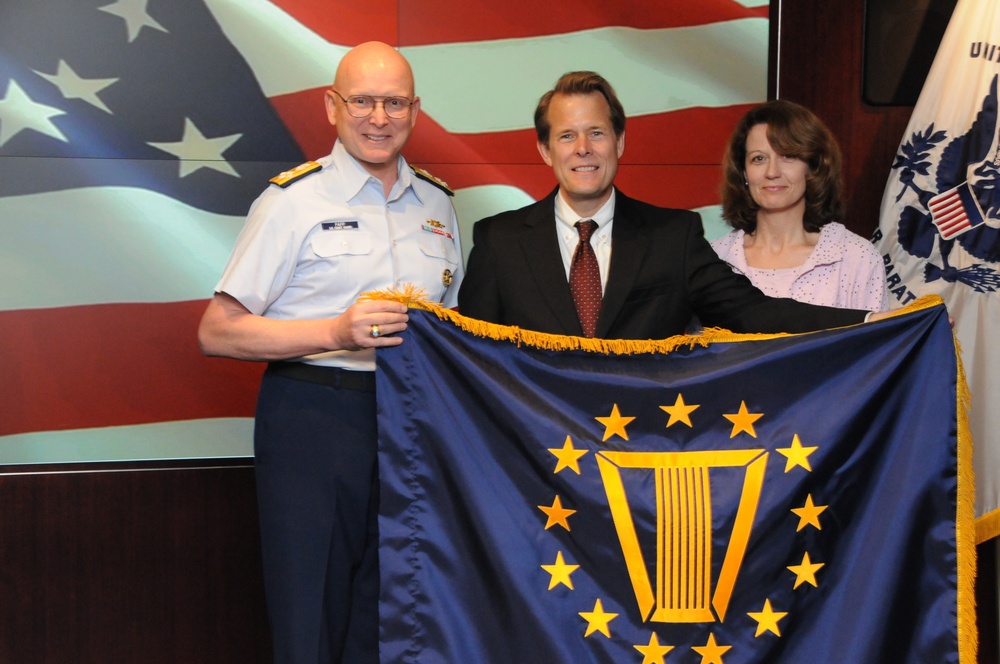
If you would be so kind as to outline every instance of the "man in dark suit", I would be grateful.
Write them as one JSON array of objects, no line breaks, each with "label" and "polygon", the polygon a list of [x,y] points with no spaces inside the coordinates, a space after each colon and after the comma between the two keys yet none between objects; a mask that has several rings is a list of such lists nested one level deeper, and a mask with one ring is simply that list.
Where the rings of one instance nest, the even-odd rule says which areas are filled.
[{"label": "man in dark suit", "polygon": [[[547,197],[526,207],[478,221],[473,230],[474,243],[459,296],[459,312],[477,319],[549,333],[615,339],[656,339],[684,333],[695,314],[704,324],[744,332],[802,332],[863,322],[868,312],[814,306],[766,296],[719,259],[705,238],[699,216],[691,211],[660,208],[629,198],[612,185],[625,144],[625,113],[610,84],[594,72],[571,72],[561,77],[554,88],[542,97],[534,114],[538,148],[543,160],[552,167],[560,186]],[[578,307],[573,295],[585,272],[593,275],[594,302]],[[578,268],[578,261],[589,261],[592,268]]]}]

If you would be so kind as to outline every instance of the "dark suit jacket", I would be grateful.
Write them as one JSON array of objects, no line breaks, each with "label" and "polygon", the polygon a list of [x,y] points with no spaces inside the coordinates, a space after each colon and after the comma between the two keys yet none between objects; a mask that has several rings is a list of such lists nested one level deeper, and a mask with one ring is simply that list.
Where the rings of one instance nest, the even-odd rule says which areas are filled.
[{"label": "dark suit jacket", "polygon": [[[660,208],[635,200],[616,191],[610,268],[595,337],[613,339],[658,339],[684,333],[695,314],[705,326],[723,327],[738,332],[802,332],[862,322],[867,312],[816,306],[766,296],[719,258],[707,242],[699,216],[691,211]],[[473,233],[474,243],[459,294],[459,311],[464,315],[494,323],[557,334],[582,336],[558,244],[553,193],[544,199],[519,210],[505,212],[476,222]]]}]

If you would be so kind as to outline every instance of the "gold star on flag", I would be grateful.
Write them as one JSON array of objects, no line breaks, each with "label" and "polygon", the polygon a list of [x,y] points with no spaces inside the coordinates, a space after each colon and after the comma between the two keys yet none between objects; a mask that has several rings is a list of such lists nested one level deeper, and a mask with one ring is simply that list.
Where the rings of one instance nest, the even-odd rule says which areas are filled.
[{"label": "gold star on flag", "polygon": [[593,612],[579,612],[579,615],[585,619],[589,624],[585,633],[585,637],[589,636],[596,631],[599,631],[607,637],[611,637],[609,626],[609,622],[619,615],[615,613],[604,612],[601,600],[597,598]]},{"label": "gold star on flag", "polygon": [[787,458],[785,469],[784,473],[788,473],[793,467],[800,466],[811,473],[811,467],[808,461],[808,456],[819,448],[815,446],[811,447],[803,447],[797,434],[794,434],[791,446],[787,448],[778,448],[775,450]]},{"label": "gold star on flag", "polygon": [[682,422],[688,426],[693,427],[689,414],[701,406],[697,405],[689,405],[685,404],[682,395],[678,394],[677,398],[673,406],[660,406],[660,409],[668,413],[670,417],[666,426],[668,428],[672,425],[678,422]]},{"label": "gold star on flag", "polygon": [[787,567],[790,571],[796,574],[796,579],[793,590],[798,588],[803,582],[809,582],[813,587],[818,587],[815,575],[817,571],[825,565],[824,563],[812,563],[807,551],[803,557],[801,564]]},{"label": "gold star on flag", "polygon": [[722,655],[729,650],[732,646],[723,646],[716,643],[714,635],[710,633],[708,640],[705,646],[692,646],[692,650],[703,656],[700,664],[723,664]]},{"label": "gold star on flag", "polygon": [[796,531],[800,531],[807,525],[813,525],[817,530],[821,530],[821,526],[818,517],[821,513],[827,509],[827,506],[818,506],[813,504],[811,494],[809,494],[803,507],[790,510],[800,518]]},{"label": "gold star on flag", "polygon": [[548,590],[551,590],[560,583],[572,590],[573,587],[570,575],[578,569],[580,565],[569,565],[565,563],[563,554],[560,550],[557,554],[555,563],[551,565],[541,565],[541,567],[551,575]]},{"label": "gold star on flag", "polygon": [[613,435],[617,434],[627,441],[628,437],[625,429],[626,425],[635,419],[635,417],[624,417],[620,415],[617,404],[614,404],[611,414],[606,417],[595,417],[595,419],[605,425],[605,432],[601,441],[606,441]]},{"label": "gold star on flag", "polygon": [[748,412],[745,401],[741,401],[741,405],[738,413],[734,414],[724,414],[723,416],[733,423],[733,427],[730,438],[734,438],[739,432],[745,432],[755,438],[757,437],[753,424],[764,414],[760,413],[752,414]]},{"label": "gold star on flag", "polygon": [[552,506],[539,505],[537,507],[547,515],[548,519],[545,528],[546,530],[557,524],[569,531],[568,517],[576,512],[576,510],[562,508],[560,496],[556,495]]},{"label": "gold star on flag", "polygon": [[778,636],[781,636],[778,624],[780,620],[787,616],[787,612],[773,612],[769,599],[767,599],[761,612],[750,612],[746,614],[758,623],[756,630],[755,637],[758,637],[766,631],[769,631]]},{"label": "gold star on flag", "polygon": [[633,647],[645,656],[641,664],[665,664],[664,657],[674,647],[667,645],[660,645],[655,631],[651,636],[648,645],[634,645]]},{"label": "gold star on flag", "polygon": [[563,448],[548,448],[548,451],[557,457],[558,461],[553,474],[559,473],[562,469],[568,468],[580,476],[581,473],[578,460],[587,453],[587,450],[582,450],[574,448],[572,442],[571,437],[567,435],[564,444]]}]

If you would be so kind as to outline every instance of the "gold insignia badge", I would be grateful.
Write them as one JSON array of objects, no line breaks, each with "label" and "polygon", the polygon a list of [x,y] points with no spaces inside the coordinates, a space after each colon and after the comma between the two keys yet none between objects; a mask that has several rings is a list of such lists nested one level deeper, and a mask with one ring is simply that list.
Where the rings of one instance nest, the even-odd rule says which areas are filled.
[{"label": "gold insignia badge", "polygon": [[442,229],[440,228],[445,228],[445,225],[437,220],[430,219],[426,222],[432,227]]},{"label": "gold insignia badge", "polygon": [[442,284],[447,287],[453,284],[453,272],[449,269],[445,269],[442,273]]}]

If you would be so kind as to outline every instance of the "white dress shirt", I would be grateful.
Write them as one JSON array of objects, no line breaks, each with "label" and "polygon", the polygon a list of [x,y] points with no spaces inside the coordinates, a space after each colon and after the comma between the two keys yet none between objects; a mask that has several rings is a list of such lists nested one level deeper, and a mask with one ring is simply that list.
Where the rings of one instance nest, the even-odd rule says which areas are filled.
[{"label": "white dress shirt", "polygon": [[568,282],[572,259],[580,237],[574,224],[585,219],[591,219],[598,224],[598,228],[591,237],[590,241],[595,251],[599,266],[603,293],[606,287],[612,250],[612,229],[615,199],[615,192],[613,188],[611,196],[595,215],[583,218],[575,212],[564,198],[560,189],[555,199],[555,216],[560,249]]}]

